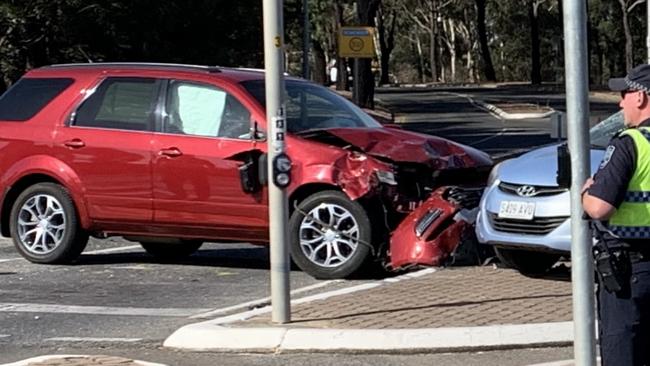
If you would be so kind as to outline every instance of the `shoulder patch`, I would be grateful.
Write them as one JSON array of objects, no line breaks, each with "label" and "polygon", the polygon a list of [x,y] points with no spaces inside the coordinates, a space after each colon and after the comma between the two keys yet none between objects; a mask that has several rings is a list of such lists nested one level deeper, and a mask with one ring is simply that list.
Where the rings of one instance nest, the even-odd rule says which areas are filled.
[{"label": "shoulder patch", "polygon": [[610,161],[612,156],[615,151],[615,146],[611,145],[609,145],[606,150],[603,158],[599,167],[599,169],[603,169],[609,162]]}]

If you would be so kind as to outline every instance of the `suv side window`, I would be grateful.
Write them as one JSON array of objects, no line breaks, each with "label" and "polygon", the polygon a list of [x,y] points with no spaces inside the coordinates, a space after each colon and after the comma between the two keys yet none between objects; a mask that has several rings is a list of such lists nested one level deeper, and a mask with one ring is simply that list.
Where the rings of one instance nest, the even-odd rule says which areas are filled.
[{"label": "suv side window", "polygon": [[154,113],[157,102],[161,81],[153,78],[121,78],[108,78],[99,85],[91,96],[82,103],[73,116],[72,124],[76,126],[145,131],[153,131]]},{"label": "suv side window", "polygon": [[168,89],[163,132],[211,137],[217,137],[249,139],[251,113],[234,97],[221,89],[211,85],[187,82],[173,81]]},{"label": "suv side window", "polygon": [[22,78],[0,97],[0,120],[11,121],[25,121],[31,118],[35,115],[51,101],[72,84],[75,80],[68,78]]}]

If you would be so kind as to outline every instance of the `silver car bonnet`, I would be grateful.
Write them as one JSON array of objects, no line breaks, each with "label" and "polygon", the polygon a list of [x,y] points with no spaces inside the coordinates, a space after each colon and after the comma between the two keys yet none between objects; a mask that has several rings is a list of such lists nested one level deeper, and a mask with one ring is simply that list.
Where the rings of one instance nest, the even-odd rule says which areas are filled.
[{"label": "silver car bonnet", "polygon": [[[558,144],[540,148],[529,152],[514,159],[504,161],[499,169],[498,179],[503,182],[521,184],[540,186],[557,186],[556,178],[557,170],[557,148]],[[591,175],[595,173],[604,155],[604,149],[591,149]]]}]

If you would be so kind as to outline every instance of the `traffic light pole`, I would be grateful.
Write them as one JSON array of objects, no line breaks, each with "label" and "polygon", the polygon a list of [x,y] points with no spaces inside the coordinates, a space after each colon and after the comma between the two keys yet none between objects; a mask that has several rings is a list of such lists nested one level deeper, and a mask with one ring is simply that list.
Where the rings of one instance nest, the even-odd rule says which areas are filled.
[{"label": "traffic light pole", "polygon": [[595,348],[595,314],[594,275],[591,234],[587,222],[583,217],[582,201],[580,191],[590,172],[588,126],[589,105],[588,96],[586,12],[586,2],[582,0],[564,0],[563,6],[566,91],[568,143],[571,159],[571,246],[574,334],[574,351],[575,365],[584,366],[596,365]]},{"label": "traffic light pole", "polygon": [[286,123],[283,96],[285,87],[284,82],[284,54],[282,0],[263,0],[265,78],[268,156],[268,173],[271,179],[268,179],[270,252],[272,322],[279,323],[287,323],[291,321],[290,306],[290,293],[289,276],[290,266],[288,240],[288,208],[286,188],[290,181],[290,161],[285,154]]}]

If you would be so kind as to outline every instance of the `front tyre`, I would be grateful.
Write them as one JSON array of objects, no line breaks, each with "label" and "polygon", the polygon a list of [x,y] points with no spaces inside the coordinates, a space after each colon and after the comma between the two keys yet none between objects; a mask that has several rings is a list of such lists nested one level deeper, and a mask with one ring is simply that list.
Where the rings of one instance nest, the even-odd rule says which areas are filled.
[{"label": "front tyre", "polygon": [[534,277],[542,275],[550,270],[553,265],[560,259],[560,254],[555,254],[506,248],[499,247],[495,247],[495,253],[498,259],[507,267],[516,269],[522,274],[526,276]]},{"label": "front tyre", "polygon": [[360,269],[368,258],[370,253],[371,233],[371,224],[365,209],[357,202],[350,200],[343,192],[333,191],[322,191],[308,197],[298,205],[297,209],[293,212],[289,221],[289,233],[292,259],[303,271],[318,279],[335,279],[346,278]]},{"label": "front tyre", "polygon": [[88,240],[88,234],[80,227],[75,206],[67,190],[63,187],[54,183],[39,183],[29,187],[18,196],[12,207],[10,215],[10,231],[15,247],[22,256],[31,262],[48,264],[67,263],[75,260],[85,248]]}]

